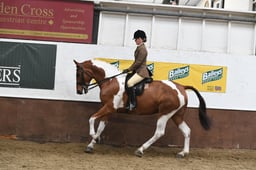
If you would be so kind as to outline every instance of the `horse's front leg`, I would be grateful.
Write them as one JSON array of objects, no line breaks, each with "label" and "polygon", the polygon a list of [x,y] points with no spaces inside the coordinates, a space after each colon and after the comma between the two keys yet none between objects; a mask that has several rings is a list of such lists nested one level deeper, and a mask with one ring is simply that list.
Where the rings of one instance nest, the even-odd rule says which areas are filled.
[{"label": "horse's front leg", "polygon": [[[104,129],[106,125],[106,123],[105,123],[107,119],[109,114],[114,111],[112,109],[106,105],[104,105],[97,113],[93,114],[89,120],[89,129],[90,127],[89,133],[92,138],[91,142],[90,142],[85,151],[85,152],[90,153],[92,153],[94,148],[94,143],[95,145],[96,141],[100,136]],[[98,126],[97,133],[95,133],[95,120],[97,119],[101,119],[103,118],[105,119],[100,121]]]},{"label": "horse's front leg", "polygon": [[[94,125],[94,121],[92,125],[91,124],[92,121],[88,121],[90,122],[90,135],[92,136],[92,140],[91,141],[87,147],[85,151],[85,152],[90,153],[94,152],[93,151],[94,145],[96,143],[97,139],[99,139],[101,134],[103,131],[106,125],[106,121],[100,121],[96,134],[95,135]],[[91,130],[91,126],[93,126],[92,128]],[[94,120],[95,122],[95,119]]]},{"label": "horse's front leg", "polygon": [[89,132],[90,136],[94,139],[96,137],[95,134],[95,121],[97,117],[92,117],[94,116],[90,117],[89,122]]}]

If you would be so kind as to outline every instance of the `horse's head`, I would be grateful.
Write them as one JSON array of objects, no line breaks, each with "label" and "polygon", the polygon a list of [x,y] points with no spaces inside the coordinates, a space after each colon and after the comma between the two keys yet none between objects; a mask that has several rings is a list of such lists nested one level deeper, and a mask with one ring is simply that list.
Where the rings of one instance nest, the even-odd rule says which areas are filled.
[{"label": "horse's head", "polygon": [[78,63],[78,62],[74,60],[74,64],[75,63],[77,68],[76,71],[76,84],[77,94],[83,94],[84,91],[85,95],[88,91],[88,87],[90,82],[94,77],[93,76],[92,70],[91,72],[90,67],[86,68],[85,68],[83,63]]}]

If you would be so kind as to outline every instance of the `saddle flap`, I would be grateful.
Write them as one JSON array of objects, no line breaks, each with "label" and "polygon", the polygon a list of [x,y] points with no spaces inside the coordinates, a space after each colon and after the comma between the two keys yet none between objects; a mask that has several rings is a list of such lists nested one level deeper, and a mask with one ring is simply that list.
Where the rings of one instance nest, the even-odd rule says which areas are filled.
[{"label": "saddle flap", "polygon": [[[134,85],[133,87],[135,90],[135,95],[138,96],[142,95],[144,91],[144,88],[146,83],[150,83],[153,82],[153,78],[149,77],[151,78],[145,78],[140,82]],[[127,85],[127,81],[131,78],[133,74],[131,73],[132,74],[127,74],[125,82],[125,87],[127,93],[128,89],[127,91],[128,88]]]}]

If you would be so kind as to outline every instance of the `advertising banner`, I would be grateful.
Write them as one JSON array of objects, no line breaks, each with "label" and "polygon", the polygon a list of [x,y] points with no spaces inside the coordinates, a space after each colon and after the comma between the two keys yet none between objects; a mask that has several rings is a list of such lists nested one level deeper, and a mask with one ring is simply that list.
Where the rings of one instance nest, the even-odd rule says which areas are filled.
[{"label": "advertising banner", "polygon": [[23,88],[46,89],[54,89],[55,72],[56,58],[56,45],[40,44],[19,43],[7,42],[0,42],[0,87],[10,87]]},{"label": "advertising banner", "polygon": [[92,43],[93,12],[94,4],[91,2],[83,2],[48,0],[0,0],[0,37],[9,38],[13,38],[30,39],[37,40],[58,41],[69,42]]},{"label": "advertising banner", "polygon": [[[185,85],[190,85],[196,87],[199,91],[210,92],[216,92],[225,93],[226,89],[226,85],[227,67],[223,66],[200,65],[194,64],[173,63],[165,62],[152,62],[148,61],[147,65],[149,69],[153,74],[153,80],[170,80]],[[133,61],[131,60],[108,59],[104,58],[97,58],[97,59],[105,61],[115,65],[121,70],[127,68],[131,65]]]}]

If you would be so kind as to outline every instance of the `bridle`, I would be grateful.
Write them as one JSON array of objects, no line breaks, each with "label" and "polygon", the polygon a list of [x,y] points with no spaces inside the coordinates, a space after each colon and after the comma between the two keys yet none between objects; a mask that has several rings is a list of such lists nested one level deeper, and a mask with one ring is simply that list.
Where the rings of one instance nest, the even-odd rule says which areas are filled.
[{"label": "bridle", "polygon": [[91,79],[92,79],[95,77],[91,75],[93,74],[88,71],[84,70],[84,68],[82,67],[78,67],[78,70],[81,70],[82,74],[82,82],[80,83],[78,83],[86,93],[90,90],[98,86],[100,86],[105,82],[120,75],[124,74],[126,74],[122,72],[118,74],[111,76],[95,82],[90,84],[86,83],[84,78],[84,74],[85,74]]},{"label": "bridle", "polygon": [[81,86],[85,93],[87,93],[89,89],[87,88],[91,85],[87,83],[86,83],[84,78],[84,74],[85,74],[91,79],[94,77],[91,75],[92,74],[86,71],[81,67],[79,67],[78,66],[77,71],[80,71],[81,69],[82,74],[81,72],[82,76],[81,74],[82,78],[82,81],[78,83],[77,84]]}]

